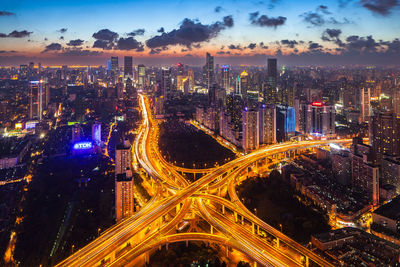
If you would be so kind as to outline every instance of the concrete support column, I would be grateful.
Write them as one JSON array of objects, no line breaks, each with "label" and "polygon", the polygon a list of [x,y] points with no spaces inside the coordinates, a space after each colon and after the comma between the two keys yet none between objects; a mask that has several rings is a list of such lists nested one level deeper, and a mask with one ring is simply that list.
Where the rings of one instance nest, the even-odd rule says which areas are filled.
[{"label": "concrete support column", "polygon": [[259,236],[260,232],[259,225],[257,225],[257,233]]},{"label": "concrete support column", "polygon": [[213,234],[214,234],[213,228],[212,224],[211,226],[210,233]]},{"label": "concrete support column", "polygon": [[226,206],[222,205],[222,214],[225,214],[225,207]]},{"label": "concrete support column", "polygon": [[279,238],[276,238],[276,243],[278,249],[279,247]]},{"label": "concrete support column", "polygon": [[257,267],[257,262],[255,260],[253,266],[256,267]]},{"label": "concrete support column", "polygon": [[226,246],[226,251],[225,249],[226,253],[226,257],[229,258],[229,248],[230,247]]},{"label": "concrete support column", "polygon": [[235,223],[237,223],[238,219],[237,213],[235,210],[234,213]]},{"label": "concrete support column", "polygon": [[305,256],[305,266],[308,267],[309,267],[309,257],[307,256]]},{"label": "concrete support column", "polygon": [[241,215],[241,224],[244,225],[244,217],[245,216]]},{"label": "concrete support column", "polygon": [[252,233],[255,234],[255,225],[253,221],[252,224]]}]

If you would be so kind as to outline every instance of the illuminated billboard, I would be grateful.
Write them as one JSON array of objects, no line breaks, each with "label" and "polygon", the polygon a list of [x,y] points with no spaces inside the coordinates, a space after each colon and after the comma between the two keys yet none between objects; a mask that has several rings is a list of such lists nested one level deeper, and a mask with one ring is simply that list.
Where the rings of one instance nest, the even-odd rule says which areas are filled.
[{"label": "illuminated billboard", "polygon": [[75,143],[73,147],[76,150],[82,150],[89,149],[93,148],[93,146],[92,142],[77,142],[79,143]]}]

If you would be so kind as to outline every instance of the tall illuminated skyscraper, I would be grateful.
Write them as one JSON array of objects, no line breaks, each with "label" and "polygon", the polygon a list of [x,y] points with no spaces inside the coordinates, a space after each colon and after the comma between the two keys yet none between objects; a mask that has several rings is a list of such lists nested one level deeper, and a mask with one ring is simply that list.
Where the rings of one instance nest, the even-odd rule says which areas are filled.
[{"label": "tall illuminated skyscraper", "polygon": [[170,68],[162,68],[161,73],[161,80],[160,87],[161,95],[165,96],[163,97],[165,98],[170,94],[171,88],[171,72]]},{"label": "tall illuminated skyscraper", "polygon": [[114,85],[116,83],[119,75],[119,68],[118,57],[111,57],[111,74],[113,81]]},{"label": "tall illuminated skyscraper", "polygon": [[208,91],[214,82],[215,81],[214,76],[214,57],[212,56],[208,53],[206,53],[206,63],[204,67],[203,68],[203,77],[205,81]]},{"label": "tall illuminated skyscraper", "polygon": [[259,145],[259,112],[256,110],[250,109],[246,107],[243,110],[242,116],[243,120],[242,129],[243,133],[242,138],[242,147],[245,152],[248,152],[252,150],[258,149]]},{"label": "tall illuminated skyscraper", "polygon": [[124,79],[131,78],[129,79],[133,80],[133,70],[132,57],[130,56],[125,56],[124,59]]},{"label": "tall illuminated skyscraper", "polygon": [[123,143],[116,146],[115,157],[115,202],[116,218],[117,222],[124,218],[133,214],[134,210],[133,180],[132,167],[132,158],[130,145],[128,140]]},{"label": "tall illuminated skyscraper", "polygon": [[49,84],[43,81],[32,81],[30,82],[29,83],[29,118],[32,119],[36,118],[34,119],[42,120],[43,112],[44,109],[46,109],[49,103],[50,99],[50,89]]},{"label": "tall illuminated skyscraper", "polygon": [[272,144],[276,143],[276,109],[275,105],[267,105],[263,104],[260,108],[259,113],[259,143],[262,144]]},{"label": "tall illuminated skyscraper", "polygon": [[138,67],[138,84],[141,89],[144,89],[146,81],[146,69],[144,65],[143,64],[139,64]]},{"label": "tall illuminated skyscraper", "polygon": [[276,87],[277,79],[277,59],[275,58],[268,58],[268,62],[267,75],[268,82],[270,85],[271,86],[275,88]]},{"label": "tall illuminated skyscraper", "polygon": [[99,147],[101,144],[101,123],[99,122],[95,122],[92,126],[92,141],[95,142]]},{"label": "tall illuminated skyscraper", "polygon": [[229,65],[223,65],[221,69],[222,81],[222,88],[228,93],[229,93],[230,87],[230,70]]}]

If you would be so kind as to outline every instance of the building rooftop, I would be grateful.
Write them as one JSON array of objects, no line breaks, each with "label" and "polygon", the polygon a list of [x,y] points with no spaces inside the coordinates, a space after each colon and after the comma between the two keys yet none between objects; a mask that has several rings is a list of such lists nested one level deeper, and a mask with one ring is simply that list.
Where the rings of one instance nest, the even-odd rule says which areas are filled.
[{"label": "building rooftop", "polygon": [[394,220],[400,220],[400,196],[397,196],[397,197],[391,200],[391,201],[375,210],[374,213],[388,218]]}]

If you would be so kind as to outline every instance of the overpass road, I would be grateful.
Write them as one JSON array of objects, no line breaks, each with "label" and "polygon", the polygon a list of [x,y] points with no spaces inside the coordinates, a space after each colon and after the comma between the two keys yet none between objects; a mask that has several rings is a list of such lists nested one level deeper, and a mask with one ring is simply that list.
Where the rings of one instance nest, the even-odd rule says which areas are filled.
[{"label": "overpass road", "polygon": [[[147,178],[154,187],[152,199],[134,215],[123,220],[112,227],[90,243],[56,265],[59,266],[130,266],[140,255],[147,255],[160,246],[170,243],[185,241],[200,241],[216,243],[239,250],[255,261],[253,263],[265,266],[308,266],[312,263],[319,266],[334,266],[330,262],[288,237],[281,232],[264,222],[247,209],[240,201],[236,194],[235,187],[238,181],[245,178],[248,171],[266,158],[291,157],[304,150],[328,145],[332,143],[350,143],[351,139],[319,140],[281,143],[264,147],[246,155],[237,158],[223,165],[208,169],[191,169],[175,166],[165,161],[158,149],[158,125],[151,114],[149,102],[145,95],[139,94],[139,101],[143,119],[134,143],[132,147],[135,161],[147,174]],[[208,223],[211,229],[196,233],[177,233],[176,227],[187,218],[198,218]],[[195,181],[191,183],[184,177],[183,173],[199,173],[204,175]],[[225,192],[229,199],[224,197]]]}]

